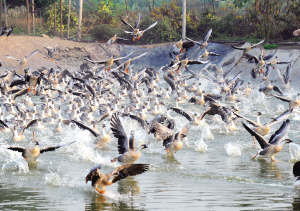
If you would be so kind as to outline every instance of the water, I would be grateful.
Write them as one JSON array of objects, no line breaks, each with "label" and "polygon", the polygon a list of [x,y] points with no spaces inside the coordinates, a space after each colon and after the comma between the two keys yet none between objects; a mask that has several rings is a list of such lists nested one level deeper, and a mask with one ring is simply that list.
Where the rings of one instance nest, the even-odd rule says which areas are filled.
[{"label": "water", "polygon": [[[300,159],[299,132],[299,114],[291,115],[291,127],[288,136],[295,143],[283,147],[282,151],[275,156],[281,163],[271,163],[270,159],[262,160],[250,160],[259,150],[259,145],[254,145],[252,138],[238,122],[236,131],[229,131],[215,118],[208,118],[201,126],[190,126],[189,136],[184,142],[184,147],[173,156],[166,155],[161,142],[146,134],[135,121],[127,119],[123,124],[127,134],[134,128],[137,144],[146,143],[149,148],[144,150],[137,163],[150,163],[150,170],[144,174],[122,180],[106,188],[106,193],[101,195],[89,184],[85,184],[85,178],[91,168],[97,164],[102,164],[101,172],[109,172],[120,165],[109,161],[117,155],[117,141],[113,137],[107,146],[101,149],[94,146],[94,137],[87,131],[83,131],[78,128],[63,125],[63,133],[57,135],[52,132],[55,126],[47,123],[44,129],[31,128],[25,132],[26,141],[14,142],[10,140],[12,134],[2,133],[0,142],[2,146],[13,145],[27,146],[35,144],[31,141],[32,130],[36,130],[36,135],[41,147],[66,143],[77,140],[71,145],[52,152],[46,152],[39,157],[35,165],[27,165],[20,153],[0,148],[0,210],[156,210],[177,210],[181,209],[198,210],[299,210],[300,204],[300,188],[293,185],[295,180],[292,174],[293,163]],[[240,103],[241,114],[248,113],[246,117],[256,120],[256,113],[251,110],[260,110],[263,114],[260,122],[267,122],[270,118],[278,115],[287,109],[287,104],[269,96],[266,97],[255,91],[247,98],[239,94],[238,98],[244,103]],[[206,109],[202,106],[196,106],[186,103],[179,105],[191,114],[195,112],[200,114]],[[188,123],[185,118],[170,111],[171,116],[176,117],[176,132]],[[267,141],[272,133],[279,128],[280,123],[271,128],[271,133],[266,137]],[[175,105],[173,100],[163,100],[166,105]],[[205,88],[212,92],[212,86],[203,82]],[[94,118],[99,118],[98,114],[94,111]],[[39,97],[33,97],[33,101],[37,101]],[[109,121],[104,122],[109,129]],[[297,92],[288,94],[294,97]],[[103,125],[99,123],[98,129]],[[64,118],[68,116],[63,113]]]}]

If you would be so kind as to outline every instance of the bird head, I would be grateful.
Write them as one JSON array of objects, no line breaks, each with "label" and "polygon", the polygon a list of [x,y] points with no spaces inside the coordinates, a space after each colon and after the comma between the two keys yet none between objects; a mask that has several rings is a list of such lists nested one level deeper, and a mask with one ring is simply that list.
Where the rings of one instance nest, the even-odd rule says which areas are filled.
[{"label": "bird head", "polygon": [[35,145],[39,145],[39,142],[37,141],[35,141]]},{"label": "bird head", "polygon": [[287,143],[292,143],[293,141],[289,139],[285,139],[284,142]]},{"label": "bird head", "polygon": [[260,112],[258,112],[257,115],[260,116],[263,114]]},{"label": "bird head", "polygon": [[148,148],[146,144],[144,144],[142,145],[141,146],[142,149]]}]

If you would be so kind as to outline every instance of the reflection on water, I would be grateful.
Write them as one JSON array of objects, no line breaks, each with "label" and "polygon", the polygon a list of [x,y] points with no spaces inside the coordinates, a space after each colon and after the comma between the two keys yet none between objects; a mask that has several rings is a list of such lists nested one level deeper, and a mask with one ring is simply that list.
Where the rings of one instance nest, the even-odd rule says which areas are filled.
[{"label": "reflection on water", "polygon": [[281,171],[276,162],[270,162],[269,160],[259,159],[258,158],[259,169],[260,167],[259,177],[270,179],[276,179],[281,180],[282,178],[282,176]]}]

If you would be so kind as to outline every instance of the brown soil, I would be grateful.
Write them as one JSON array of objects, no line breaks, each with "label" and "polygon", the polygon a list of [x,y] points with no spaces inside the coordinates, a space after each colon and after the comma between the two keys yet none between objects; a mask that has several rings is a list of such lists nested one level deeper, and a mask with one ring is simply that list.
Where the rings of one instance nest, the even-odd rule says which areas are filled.
[{"label": "brown soil", "polygon": [[[4,36],[0,41],[0,45],[2,46],[2,50],[0,52],[0,59],[3,66],[0,68],[1,72],[5,71],[7,69],[12,70],[16,70],[20,73],[24,72],[20,70],[20,66],[17,60],[6,58],[6,55],[9,55],[13,57],[18,59],[23,60],[24,56],[29,56],[32,51],[39,49],[39,53],[30,58],[27,63],[27,67],[29,67],[35,70],[42,67],[46,67],[49,68],[59,66],[63,68],[76,69],[80,65],[85,62],[85,58],[89,58],[93,60],[104,60],[109,57],[105,51],[96,43],[90,43],[78,42],[66,40],[62,40],[58,38],[39,37],[27,36],[9,36],[9,39],[6,41]],[[60,50],[55,57],[53,63],[51,60],[47,61],[47,50],[43,47],[54,47],[56,44]],[[108,47],[102,44],[101,44],[109,53],[114,55],[119,56],[119,49],[118,45],[112,45]]]}]

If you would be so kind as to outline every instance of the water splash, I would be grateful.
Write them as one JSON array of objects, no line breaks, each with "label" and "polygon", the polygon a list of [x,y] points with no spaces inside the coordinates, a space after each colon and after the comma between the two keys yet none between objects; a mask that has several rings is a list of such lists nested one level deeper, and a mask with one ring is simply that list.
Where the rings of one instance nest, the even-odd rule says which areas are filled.
[{"label": "water splash", "polygon": [[208,152],[208,145],[204,142],[202,138],[201,138],[199,142],[197,148],[196,146],[196,151],[198,151],[202,153],[204,153]]},{"label": "water splash", "polygon": [[45,175],[45,183],[49,185],[58,187],[61,186],[61,178],[58,173],[52,172]]},{"label": "water splash", "polygon": [[226,154],[229,156],[234,156],[232,157],[241,156],[241,147],[237,145],[232,143],[229,143],[225,145]]},{"label": "water splash", "polygon": [[296,160],[300,160],[300,145],[294,143],[290,143],[289,146],[289,151],[291,155],[291,160],[296,161]]}]

